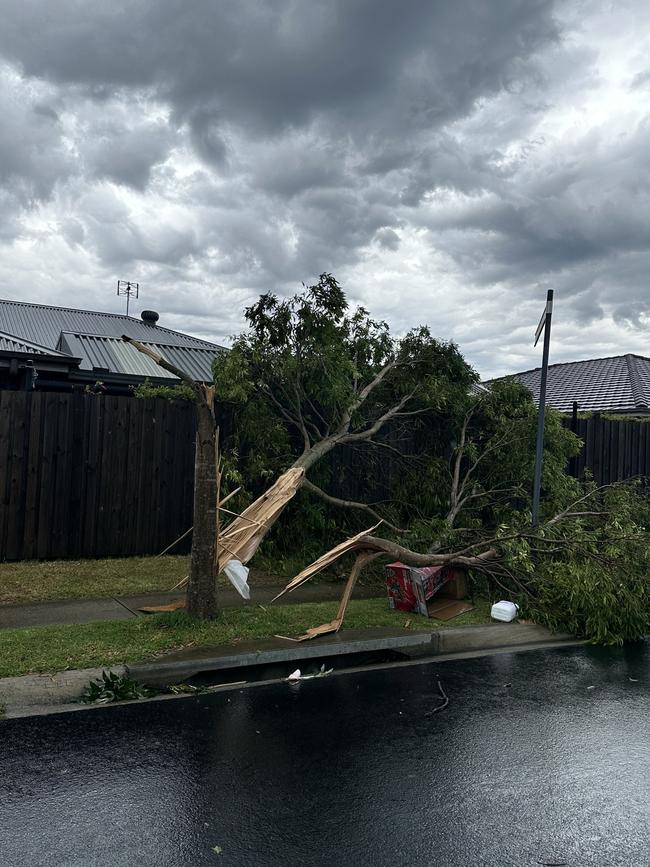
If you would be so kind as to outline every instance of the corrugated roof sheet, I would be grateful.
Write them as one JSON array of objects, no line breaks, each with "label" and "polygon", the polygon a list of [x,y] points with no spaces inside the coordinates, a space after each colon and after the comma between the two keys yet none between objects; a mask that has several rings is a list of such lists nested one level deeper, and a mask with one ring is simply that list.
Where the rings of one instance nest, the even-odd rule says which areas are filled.
[{"label": "corrugated roof sheet", "polygon": [[56,356],[67,357],[65,353],[38,344],[31,341],[20,338],[5,332],[0,332],[0,351]]},{"label": "corrugated roof sheet", "polygon": [[[174,375],[157,365],[154,361],[120,338],[78,333],[62,332],[59,347],[72,355],[81,358],[80,370],[106,369],[110,372],[142,377],[178,379]],[[200,381],[212,381],[211,365],[214,359],[221,351],[215,346],[208,344],[209,348],[186,347],[148,341],[140,341],[155,350],[167,360],[187,373],[193,378]]]},{"label": "corrugated roof sheet", "polygon": [[[580,411],[632,412],[636,410],[648,410],[650,406],[650,358],[631,354],[619,356],[549,365],[547,383],[547,404],[561,411],[572,412],[573,401],[577,402]],[[530,389],[537,403],[539,399],[541,368],[537,368],[512,375]]]},{"label": "corrugated roof sheet", "polygon": [[118,314],[95,312],[76,309],[8,300],[0,300],[0,330],[47,347],[56,348],[62,331],[114,337],[120,337],[124,334],[144,342],[152,340],[152,332],[156,335],[153,339],[168,345],[191,346],[201,349],[224,349],[217,345],[158,325],[154,326],[145,324],[141,319]]}]

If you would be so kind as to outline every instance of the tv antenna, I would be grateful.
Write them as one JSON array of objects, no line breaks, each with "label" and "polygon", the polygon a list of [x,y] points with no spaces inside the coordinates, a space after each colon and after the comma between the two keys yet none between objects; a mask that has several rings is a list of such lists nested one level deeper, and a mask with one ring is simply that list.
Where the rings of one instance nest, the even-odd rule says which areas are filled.
[{"label": "tv antenna", "polygon": [[117,296],[126,296],[126,315],[129,316],[129,305],[131,297],[138,298],[139,296],[139,283],[130,281],[118,280],[117,283]]}]

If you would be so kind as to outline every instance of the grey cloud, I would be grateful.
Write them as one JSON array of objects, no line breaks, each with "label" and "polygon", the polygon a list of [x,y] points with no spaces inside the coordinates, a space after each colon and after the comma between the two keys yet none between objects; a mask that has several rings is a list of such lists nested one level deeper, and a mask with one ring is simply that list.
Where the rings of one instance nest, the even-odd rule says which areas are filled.
[{"label": "grey cloud", "polygon": [[35,91],[24,82],[16,80],[9,70],[4,70],[4,74],[0,74],[0,159],[0,183],[14,198],[19,207],[50,196],[57,181],[63,179],[76,170],[74,162],[64,140],[62,127],[58,122],[56,113],[44,110]]},{"label": "grey cloud", "polygon": [[375,238],[381,246],[391,250],[397,250],[400,242],[399,237],[395,231],[387,226],[378,230],[375,235]]},{"label": "grey cloud", "polygon": [[345,161],[346,157],[345,151],[328,141],[316,131],[305,134],[290,135],[272,141],[259,148],[252,161],[254,167],[251,180],[253,187],[278,196],[283,199],[290,199],[301,193],[312,189],[339,188],[355,183],[355,178],[346,175]]},{"label": "grey cloud", "polygon": [[94,190],[80,202],[80,211],[83,215],[86,245],[92,249],[103,263],[112,268],[117,268],[141,261],[162,264],[179,264],[197,251],[196,232],[191,225],[179,225],[176,217],[162,215],[152,218],[151,213],[137,218],[127,206],[108,186]]},{"label": "grey cloud", "polygon": [[[291,274],[294,279],[316,264],[328,269],[354,261],[379,228],[393,224],[396,216],[385,211],[402,200],[415,205],[443,150],[443,125],[470,112],[476,100],[491,95],[524,73],[530,54],[557,39],[552,0],[502,0],[494,6],[475,0],[457,4],[432,4],[426,0],[405,0],[400,4],[358,0],[322,0],[312,3],[216,4],[202,0],[188,4],[175,0],[90,6],[82,16],[73,0],[65,0],[55,9],[44,0],[8,3],[0,39],[0,50],[28,75],[46,79],[74,100],[97,100],[99,112],[109,112],[104,125],[91,118],[75,139],[89,174],[145,191],[153,165],[165,157],[172,138],[140,127],[137,112],[148,99],[169,106],[177,143],[186,125],[194,153],[258,203],[250,214],[269,211],[265,197],[274,202],[276,219],[295,226],[294,252],[279,244],[276,258],[267,246],[249,256],[248,232],[223,255],[273,276]],[[116,125],[110,105],[132,101],[133,120]],[[132,249],[133,237],[127,232],[118,245],[113,230],[110,256]],[[451,164],[458,155],[449,154],[450,166],[440,172],[460,177],[464,166]],[[249,221],[245,206],[233,224]],[[44,24],[35,31],[25,23],[39,18]],[[432,146],[432,131],[441,135]]]},{"label": "grey cloud", "polygon": [[[204,320],[221,337],[236,330],[238,310],[260,289],[287,291],[325,270],[355,277],[348,288],[358,296],[373,266],[387,287],[383,303],[397,327],[407,327],[429,313],[439,328],[461,335],[484,364],[504,318],[483,327],[484,303],[459,322],[452,319],[454,286],[466,287],[495,308],[507,309],[512,346],[503,355],[517,364],[525,355],[517,328],[522,304],[554,285],[572,322],[590,328],[607,314],[625,334],[641,333],[648,311],[650,178],[645,167],[650,146],[648,127],[623,120],[615,135],[615,117],[581,136],[565,122],[605,88],[608,8],[587,3],[578,14],[570,0],[463,0],[441,4],[423,0],[264,0],[254,3],[166,0],[85,4],[82,15],[77,0],[6,0],[0,34],[0,56],[12,65],[0,90],[0,231],[8,240],[22,232],[22,208],[43,209],[39,232],[61,238],[63,269],[71,258],[99,276],[125,270],[161,295],[156,305],[180,327],[187,321],[198,333]],[[632,55],[624,86],[641,100],[649,81],[641,51]],[[396,284],[421,279],[433,307],[394,294]]]},{"label": "grey cloud", "polygon": [[[598,314],[609,290],[608,306],[613,307],[611,287],[625,282],[625,290],[617,290],[618,319],[638,323],[638,309],[650,311],[650,295],[641,290],[635,270],[625,271],[625,261],[650,248],[650,226],[646,217],[650,210],[650,175],[640,169],[650,148],[650,129],[645,123],[621,136],[610,136],[607,128],[577,140],[571,149],[538,153],[533,167],[525,160],[510,176],[483,174],[487,189],[476,194],[444,197],[423,220],[431,232],[431,240],[452,255],[470,277],[479,284],[527,282],[531,276],[555,280],[571,295],[590,290],[589,304],[574,304],[575,316],[586,321]],[[599,281],[599,275],[607,271],[611,280],[608,291]]]},{"label": "grey cloud", "polygon": [[56,122],[60,120],[59,114],[56,112],[52,106],[45,104],[34,104],[33,110],[36,114],[50,119]]},{"label": "grey cloud", "polygon": [[85,230],[83,224],[78,220],[70,217],[62,220],[60,226],[62,235],[70,246],[83,244],[86,236]]},{"label": "grey cloud", "polygon": [[630,88],[634,90],[635,89],[645,89],[650,87],[650,70],[645,70],[636,74],[632,79],[630,83]]},{"label": "grey cloud", "polygon": [[125,184],[143,192],[149,183],[152,167],[166,157],[172,141],[172,136],[167,125],[159,122],[136,125],[131,128],[109,124],[92,130],[92,137],[83,151],[91,174],[101,178],[107,178],[119,184]]},{"label": "grey cloud", "polygon": [[[149,90],[170,103],[180,118],[190,121],[199,142],[207,137],[207,153],[221,156],[218,131],[219,118],[244,128],[248,135],[266,135],[306,125],[319,115],[365,139],[371,129],[394,135],[396,122],[405,130],[428,129],[467,112],[476,98],[498,90],[518,71],[518,63],[556,35],[550,0],[504,0],[494,5],[475,0],[454,4],[434,4],[424,0],[405,0],[401,3],[378,3],[373,0],[325,0],[310,3],[216,4],[207,0],[108,4],[88,8],[82,16],[72,0],[53,5],[46,0],[7,3],[0,40],[0,49],[32,75],[86,87],[89,93],[127,87]],[[38,19],[44,24],[35,31],[25,23]]]}]

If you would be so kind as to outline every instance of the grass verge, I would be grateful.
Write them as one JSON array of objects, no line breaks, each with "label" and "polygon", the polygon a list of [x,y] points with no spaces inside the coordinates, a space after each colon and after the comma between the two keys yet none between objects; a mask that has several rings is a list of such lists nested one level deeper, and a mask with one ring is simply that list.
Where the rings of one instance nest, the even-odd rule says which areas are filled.
[{"label": "grass verge", "polygon": [[[236,644],[241,641],[265,638],[278,634],[295,636],[314,626],[332,619],[337,611],[337,602],[268,607],[265,611],[258,607],[225,610],[215,622],[194,621],[183,613],[164,614],[123,621],[114,621],[75,625],[0,630],[0,678],[30,673],[51,673],[68,669],[98,667],[142,661],[160,653],[197,645]],[[410,619],[410,630],[428,630],[489,622],[489,603],[485,600],[478,600],[474,610],[445,623],[389,610],[385,599],[352,600],[345,621],[345,628],[391,627],[403,628]]]},{"label": "grass verge", "polygon": [[189,556],[167,556],[162,557],[140,557],[71,561],[26,561],[0,564],[0,604],[15,604],[71,598],[90,598],[164,591],[168,590],[188,573]]},{"label": "grass verge", "polygon": [[[11,563],[0,563],[0,604],[20,604],[56,600],[134,595],[167,591],[189,572],[189,556],[168,555],[163,557],[154,556],[70,561],[26,561]],[[307,564],[304,558],[275,561],[258,555],[251,565],[250,586],[282,586]],[[223,573],[218,580],[221,586],[230,586]],[[330,581],[337,578],[332,572],[324,577]]]}]

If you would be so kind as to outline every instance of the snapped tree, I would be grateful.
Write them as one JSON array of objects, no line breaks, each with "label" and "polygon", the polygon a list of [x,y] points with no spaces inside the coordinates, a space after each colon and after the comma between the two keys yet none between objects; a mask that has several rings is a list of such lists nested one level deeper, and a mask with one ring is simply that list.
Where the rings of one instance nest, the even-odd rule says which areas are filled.
[{"label": "snapped tree", "polygon": [[204,619],[217,617],[218,609],[215,560],[217,547],[218,515],[217,495],[218,451],[217,430],[214,411],[214,388],[195,381],[184,371],[172,364],[149,347],[123,334],[123,340],[154,360],[158,365],[175,375],[193,391],[196,414],[196,432],[194,490],[194,523],[192,536],[191,559],[186,592],[186,610],[192,616]]},{"label": "snapped tree", "polygon": [[[452,343],[435,340],[427,328],[415,329],[399,340],[392,338],[386,323],[373,320],[363,307],[350,311],[344,294],[333,276],[323,273],[316,284],[286,300],[267,293],[245,311],[250,327],[213,366],[214,389],[193,381],[189,375],[137,340],[122,338],[181,379],[195,399],[197,419],[192,555],[187,594],[187,611],[197,617],[213,617],[217,611],[215,561],[218,569],[233,553],[216,542],[217,521],[214,396],[235,406],[235,446],[244,447],[247,476],[276,480],[258,500],[224,529],[225,538],[235,540],[244,562],[252,556],[280,511],[300,487],[330,505],[366,512],[376,519],[382,517],[371,504],[335,497],[307,478],[307,473],[338,446],[351,445],[397,450],[380,436],[390,423],[408,428],[423,418],[450,411],[478,378]],[[265,501],[277,501],[272,520],[264,519],[246,545],[240,544],[254,514],[257,523]],[[384,515],[385,524],[397,532],[401,531]],[[145,394],[162,394],[160,389],[147,387]]]}]

